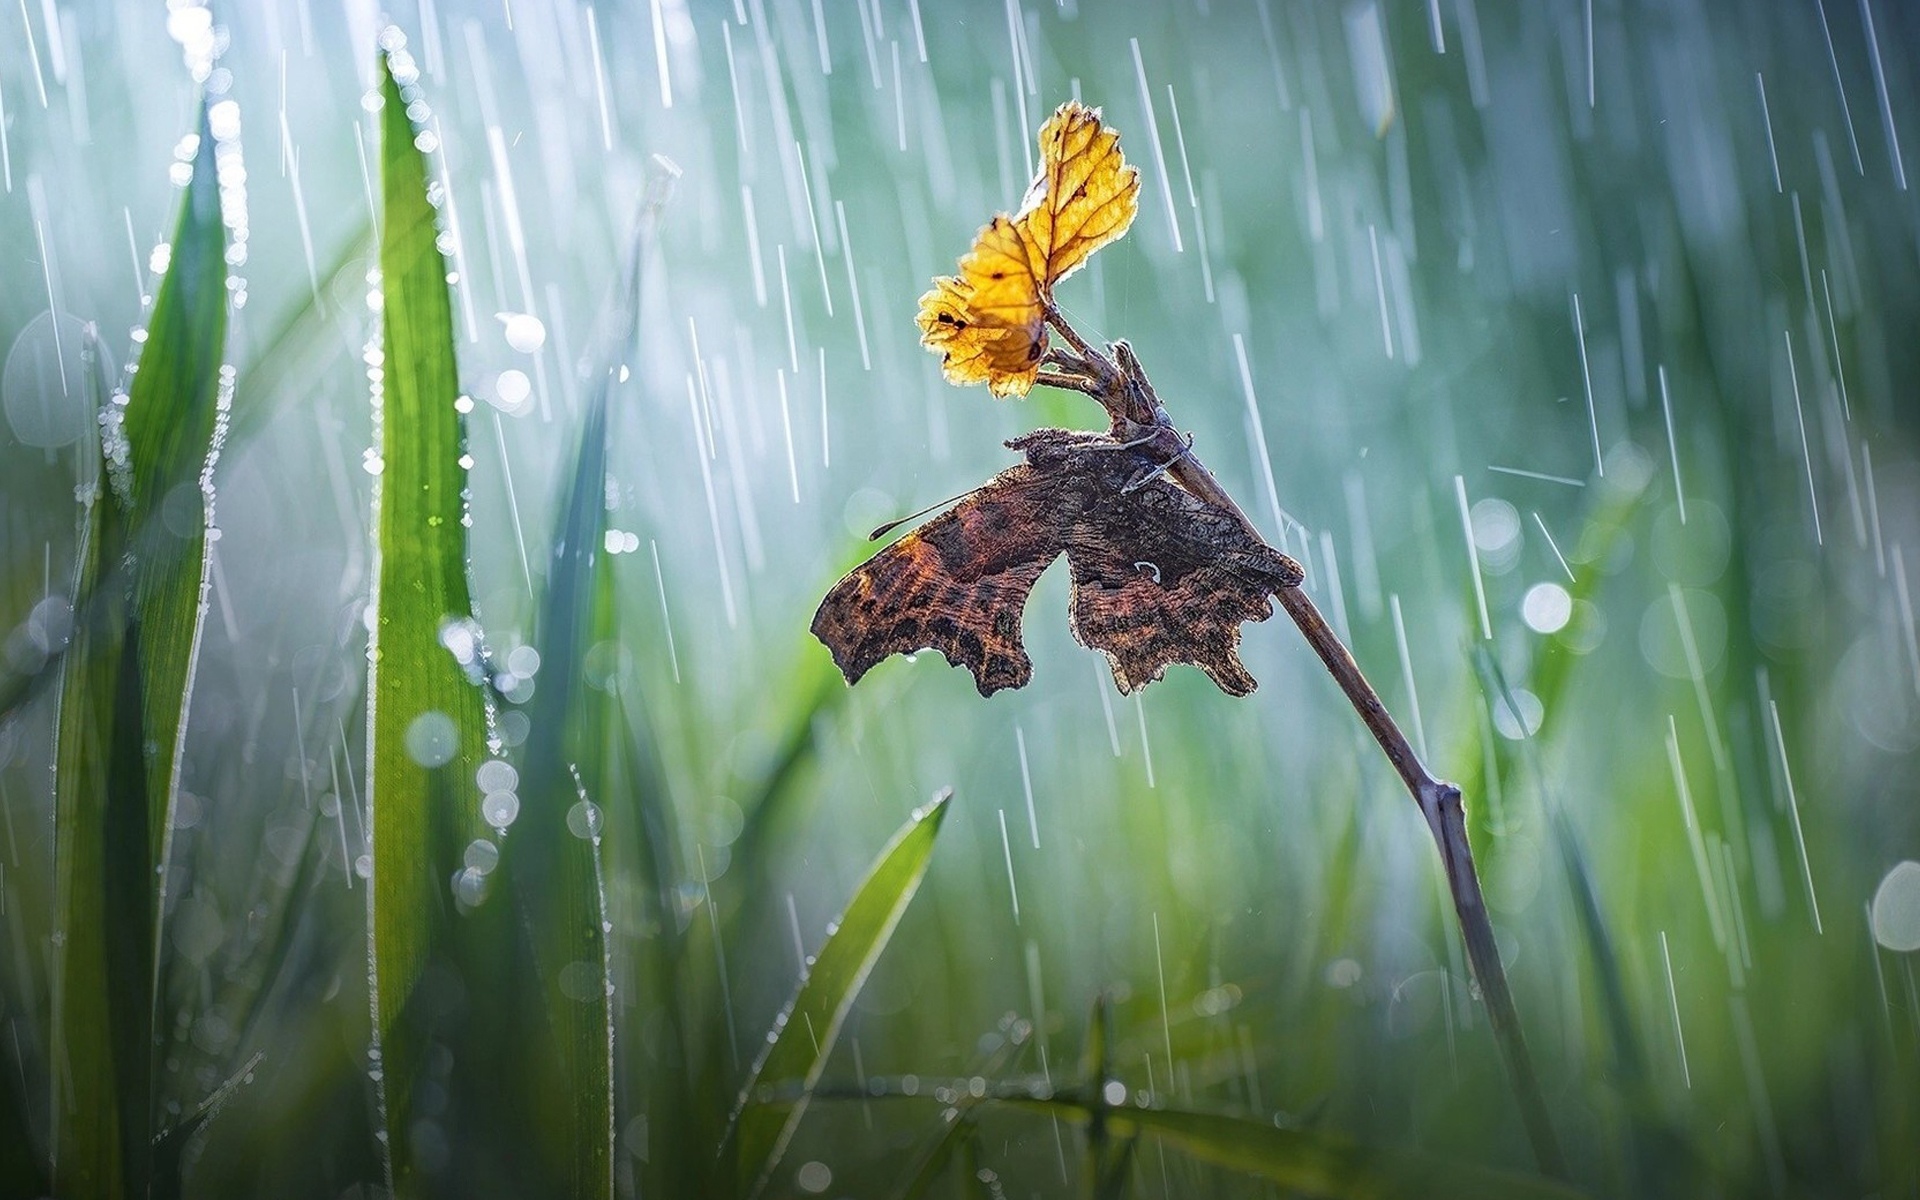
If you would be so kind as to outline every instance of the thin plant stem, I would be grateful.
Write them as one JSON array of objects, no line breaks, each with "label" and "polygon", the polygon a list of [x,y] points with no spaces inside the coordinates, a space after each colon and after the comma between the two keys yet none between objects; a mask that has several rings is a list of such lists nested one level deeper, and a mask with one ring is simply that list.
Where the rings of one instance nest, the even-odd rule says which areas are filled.
[{"label": "thin plant stem", "polygon": [[1073,348],[1081,359],[1105,368],[1108,374],[1115,370],[1107,358],[1085,341],[1066,319],[1049,296],[1042,299],[1042,313],[1046,324],[1058,332]]},{"label": "thin plant stem", "polygon": [[1473,973],[1479,986],[1534,1153],[1543,1171],[1564,1179],[1569,1174],[1545,1105],[1487,911],[1466,828],[1461,791],[1456,785],[1432,778],[1351,655],[1304,591],[1294,587],[1279,590],[1277,597],[1383,749],[1425,817],[1438,849]]},{"label": "thin plant stem", "polygon": [[1083,375],[1066,372],[1039,370],[1036,375],[1035,383],[1065,390],[1077,391],[1098,397],[1098,385],[1091,379]]},{"label": "thin plant stem", "polygon": [[[1534,1154],[1544,1172],[1557,1178],[1568,1178],[1566,1163],[1551,1123],[1491,925],[1467,834],[1461,790],[1456,785],[1436,779],[1426,768],[1349,651],[1303,589],[1293,585],[1274,593],[1380,746],[1421,811],[1438,850],[1472,970],[1482,996]],[[1134,356],[1121,345],[1114,348],[1122,368],[1084,342],[1051,303],[1045,305],[1046,321],[1073,345],[1090,370],[1073,378],[1072,388],[1090,394],[1108,410],[1115,435],[1139,436],[1138,395],[1155,396]],[[1231,514],[1254,539],[1264,542],[1263,536],[1199,458],[1186,448],[1169,464],[1168,473],[1193,495]],[[1155,397],[1152,424],[1179,436]]]}]

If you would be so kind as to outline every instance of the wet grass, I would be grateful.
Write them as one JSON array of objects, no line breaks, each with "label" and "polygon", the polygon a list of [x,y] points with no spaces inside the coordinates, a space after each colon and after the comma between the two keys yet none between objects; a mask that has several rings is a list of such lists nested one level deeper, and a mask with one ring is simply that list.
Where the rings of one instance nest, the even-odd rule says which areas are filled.
[{"label": "wet grass", "polygon": [[[1920,857],[1910,561],[1920,537],[1910,330],[1920,318],[1912,213],[1891,153],[1913,122],[1912,13],[1794,6],[1595,9],[1590,105],[1585,9],[1410,8],[1016,9],[1020,23],[887,3],[823,12],[830,76],[806,5],[663,7],[663,80],[649,11],[469,13],[414,38],[435,147],[397,103],[360,108],[372,51],[322,21],[308,56],[294,15],[223,14],[249,154],[249,261],[232,263],[206,195],[213,139],[178,160],[195,183],[167,192],[168,146],[199,123],[195,94],[158,29],[72,13],[90,110],[69,75],[40,109],[24,47],[0,49],[14,187],[0,202],[0,240],[24,283],[0,296],[8,362],[43,344],[47,301],[97,326],[63,364],[5,380],[9,439],[0,444],[0,864],[0,1193],[199,1196],[544,1195],[1208,1195],[1553,1194],[1532,1162],[1424,840],[1384,763],[1288,630],[1250,628],[1245,653],[1264,690],[1238,703],[1177,672],[1134,705],[1066,637],[1062,581],[1043,579],[1027,620],[1035,684],[987,703],[932,655],[841,686],[805,621],[871,527],[1005,466],[999,438],[1098,415],[1056,395],[1016,408],[949,391],[913,342],[912,297],[1025,182],[1023,128],[1077,86],[1120,127],[1147,175],[1140,227],[1074,282],[1075,321],[1129,336],[1229,487],[1309,566],[1312,592],[1439,772],[1461,782],[1502,950],[1578,1188],[1617,1196],[1914,1191],[1920,1033],[1912,955],[1876,941],[1869,908],[1894,863]],[[33,440],[18,398],[76,389],[90,421],[130,356],[131,492],[114,489],[95,444]],[[212,444],[221,365],[236,368],[210,536],[193,484]],[[481,761],[510,763],[520,810],[503,837],[482,817]],[[467,614],[490,653],[475,685],[442,646],[446,618]],[[172,261],[129,296],[122,206],[141,243],[166,240]],[[453,718],[453,757],[429,770],[406,746],[424,712]],[[1271,462],[1257,462],[1231,335],[1241,334]],[[913,870],[881,848],[943,786],[939,820],[911,826]],[[538,313],[545,342],[508,347],[495,311]],[[383,417],[374,428],[364,349],[379,330]],[[1465,538],[1475,538],[1492,637],[1484,637]],[[1394,106],[1377,129],[1366,97],[1383,68]]]}]

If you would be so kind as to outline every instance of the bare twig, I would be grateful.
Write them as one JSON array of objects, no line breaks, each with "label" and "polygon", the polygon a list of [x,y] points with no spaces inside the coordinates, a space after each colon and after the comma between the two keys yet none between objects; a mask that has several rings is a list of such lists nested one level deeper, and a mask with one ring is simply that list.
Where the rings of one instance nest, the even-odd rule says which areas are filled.
[{"label": "bare twig", "polygon": [[[1042,298],[1042,311],[1045,322],[1065,339],[1082,361],[1097,368],[1104,368],[1102,374],[1111,377],[1116,371],[1111,362],[1082,338],[1066,319],[1049,295]],[[1053,353],[1061,353],[1056,349]]]},{"label": "bare twig", "polygon": [[1486,908],[1467,833],[1461,791],[1455,784],[1437,780],[1428,772],[1347,649],[1303,590],[1294,586],[1276,595],[1374,736],[1420,808],[1439,852],[1474,976],[1477,981],[1537,1160],[1544,1172],[1562,1179],[1568,1174],[1531,1059]]},{"label": "bare twig", "polygon": [[[1274,593],[1383,750],[1425,818],[1438,850],[1475,980],[1479,986],[1536,1159],[1545,1173],[1565,1179],[1568,1173],[1532,1062],[1492,928],[1470,849],[1460,788],[1430,774],[1345,646],[1301,587],[1286,587]],[[1044,307],[1047,323],[1074,347],[1074,355],[1053,349],[1048,357],[1075,364],[1071,387],[1092,396],[1109,412],[1114,437],[1129,441],[1164,429],[1177,441],[1178,435],[1134,354],[1124,342],[1113,344],[1113,360],[1086,344],[1049,300]],[[1257,540],[1265,539],[1206,466],[1184,445],[1167,470],[1189,492],[1231,514]],[[1049,383],[1052,372],[1042,372],[1039,382]]]},{"label": "bare twig", "polygon": [[1100,393],[1100,387],[1096,382],[1084,375],[1071,372],[1041,370],[1036,373],[1035,383],[1061,389],[1081,392],[1097,398]]}]

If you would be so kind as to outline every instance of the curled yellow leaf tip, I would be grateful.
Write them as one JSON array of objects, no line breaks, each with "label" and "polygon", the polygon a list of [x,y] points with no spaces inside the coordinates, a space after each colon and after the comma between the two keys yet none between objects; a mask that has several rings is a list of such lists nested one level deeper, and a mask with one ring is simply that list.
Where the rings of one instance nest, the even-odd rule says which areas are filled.
[{"label": "curled yellow leaf tip", "polygon": [[958,385],[985,382],[994,396],[1024,395],[1033,384],[1046,349],[1045,308],[1054,285],[1084,264],[1094,251],[1123,235],[1138,212],[1139,175],[1120,154],[1118,133],[1102,125],[1099,111],[1074,101],[1062,105],[1040,130],[1041,165],[1016,215],[999,214],[981,230],[955,276],[936,277],[934,288],[921,297],[918,319],[924,346],[941,355],[945,378]]}]

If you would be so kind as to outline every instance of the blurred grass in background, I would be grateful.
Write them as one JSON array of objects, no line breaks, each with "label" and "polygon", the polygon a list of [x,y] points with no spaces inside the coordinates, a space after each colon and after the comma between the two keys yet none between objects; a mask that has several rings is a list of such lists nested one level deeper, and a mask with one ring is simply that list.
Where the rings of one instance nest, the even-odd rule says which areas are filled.
[{"label": "blurred grass in background", "polygon": [[[1920,1184],[1919,867],[1920,701],[1909,547],[1919,545],[1920,210],[1906,174],[1915,151],[1917,13],[1905,4],[1304,4],[931,6],[887,0],[605,5],[439,3],[397,8],[430,101],[459,386],[467,393],[473,614],[495,656],[502,754],[531,755],[545,598],[566,566],[553,540],[597,380],[607,380],[607,507],[589,642],[565,755],[599,789],[614,1027],[614,1178],[618,1194],[681,1194],[798,979],[887,837],[940,786],[956,788],[922,891],[858,996],[772,1187],[777,1194],[885,1195],[941,1150],[935,1193],[1076,1194],[1089,1110],[999,1103],[1003,1090],[1078,1089],[1090,1005],[1107,990],[1119,1097],[1520,1172],[1532,1164],[1458,948],[1426,834],[1353,715],[1284,622],[1249,629],[1244,654],[1263,690],[1236,703],[1190,671],[1126,700],[1068,635],[1057,571],[1032,601],[1033,685],[986,703],[934,654],[843,689],[806,622],[871,525],[976,484],[1010,460],[998,441],[1040,424],[1098,424],[1077,396],[1004,404],[948,388],[914,339],[913,299],[1026,184],[1037,124],[1071,94],[1102,106],[1145,178],[1141,220],[1063,293],[1081,329],[1132,340],[1177,419],[1259,524],[1310,567],[1310,587],[1439,774],[1461,780],[1521,1012],[1579,1183],[1608,1194],[1913,1193]],[[180,1152],[186,1195],[370,1196],[386,1183],[369,1057],[366,605],[375,573],[367,346],[381,168],[373,6],[273,2],[192,18],[128,4],[24,5],[0,52],[4,141],[0,606],[8,681],[40,670],[72,630],[79,485],[91,486],[89,324],[111,381],[156,288],[199,99],[179,51],[210,35],[245,127],[248,257],[231,269],[227,360],[237,368],[162,914],[155,1132],[215,1107]],[[0,1181],[37,1192],[73,1057],[56,1035],[55,707],[49,693],[1,728]],[[1266,1186],[1153,1137],[1093,1172],[1138,1195],[1265,1194]],[[638,339],[608,360],[598,340],[656,153],[682,171],[637,289]],[[498,1103],[534,1115],[576,1099],[515,1076]],[[507,1001],[453,981],[455,1008],[505,1022]],[[452,1076],[427,1063],[425,1119],[445,1113]],[[561,970],[547,1003],[583,1002],[598,981]],[[502,1148],[441,1138],[440,1170]],[[420,875],[450,907],[459,881]]]}]

